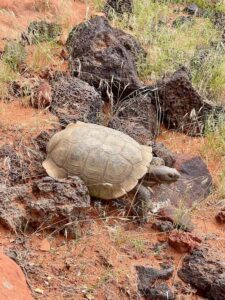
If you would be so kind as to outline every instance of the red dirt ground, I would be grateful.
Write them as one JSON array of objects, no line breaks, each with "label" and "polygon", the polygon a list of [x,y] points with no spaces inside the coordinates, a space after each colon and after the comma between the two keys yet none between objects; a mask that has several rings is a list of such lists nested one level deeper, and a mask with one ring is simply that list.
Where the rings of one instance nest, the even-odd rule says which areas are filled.
[{"label": "red dirt ground", "polygon": [[[47,300],[76,299],[95,299],[102,300],[133,299],[136,291],[136,278],[135,265],[148,265],[159,267],[160,262],[172,260],[175,266],[174,276],[170,281],[171,288],[175,290],[175,283],[179,282],[176,273],[182,261],[183,255],[170,248],[154,250],[152,246],[158,242],[167,239],[167,234],[157,232],[151,228],[151,221],[142,228],[130,223],[124,222],[122,217],[114,217],[110,214],[104,218],[96,208],[92,208],[89,215],[89,219],[81,222],[79,227],[75,229],[74,238],[68,240],[66,237],[41,231],[33,233],[26,232],[22,235],[11,233],[0,226],[0,243],[2,251],[13,253],[22,266],[35,299]],[[0,0],[0,49],[4,46],[6,39],[19,37],[20,33],[26,28],[30,21],[39,19],[55,20],[58,12],[66,2],[63,12],[68,28],[84,19],[87,11],[85,1],[81,2],[69,0],[65,1],[55,0],[49,2],[55,4],[49,9],[40,6],[41,0],[28,0],[20,1]],[[48,113],[24,106],[18,101],[7,104],[0,101],[0,145],[13,141],[16,135],[26,138],[38,133],[42,130],[50,127],[55,118]],[[209,246],[212,252],[219,252],[221,257],[225,259],[225,252],[220,250],[225,249],[225,233],[224,228],[216,223],[214,217],[216,209],[215,202],[210,198],[198,207],[193,214],[193,222],[195,226],[194,233],[203,239],[205,244]],[[163,130],[159,140],[167,144],[172,151],[194,155],[201,155],[205,139],[188,137],[184,135]],[[215,180],[220,172],[220,162],[211,157],[206,161]],[[199,296],[195,296],[189,287],[189,293],[185,295],[180,293],[177,299],[203,299]],[[42,251],[44,242],[47,251]]]}]

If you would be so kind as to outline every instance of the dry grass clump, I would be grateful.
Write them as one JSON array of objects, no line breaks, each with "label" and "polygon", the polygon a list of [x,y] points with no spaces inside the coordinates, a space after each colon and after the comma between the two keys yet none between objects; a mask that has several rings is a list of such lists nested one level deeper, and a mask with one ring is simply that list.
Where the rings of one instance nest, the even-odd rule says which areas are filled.
[{"label": "dry grass clump", "polygon": [[34,72],[38,73],[40,72],[47,67],[51,65],[56,66],[60,64],[61,62],[57,56],[58,56],[61,48],[61,46],[54,41],[50,41],[46,42],[40,43],[34,46],[31,46],[28,50],[28,56],[27,63],[28,67],[32,69]]}]

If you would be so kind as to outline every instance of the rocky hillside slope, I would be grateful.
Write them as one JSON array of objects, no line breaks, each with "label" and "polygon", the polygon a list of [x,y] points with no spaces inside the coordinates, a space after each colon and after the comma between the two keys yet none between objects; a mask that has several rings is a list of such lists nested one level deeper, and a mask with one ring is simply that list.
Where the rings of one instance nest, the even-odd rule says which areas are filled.
[{"label": "rocky hillside slope", "polygon": [[[224,152],[225,127],[224,118],[225,88],[225,4],[221,1],[199,0],[194,3],[190,1],[110,0],[106,1],[50,0],[33,0],[17,1],[1,0],[0,6],[0,243],[2,250],[0,299],[22,300],[27,299],[107,299],[207,299],[220,300],[225,299],[225,251]],[[46,147],[49,140],[54,134],[77,120],[106,126],[128,134],[141,144],[152,146],[153,156],[161,159],[166,166],[177,168],[182,178],[171,184],[158,184],[148,188],[153,203],[149,210],[143,210],[134,195],[127,193],[121,198],[108,201],[91,197],[88,188],[80,177],[73,177],[58,181],[49,177],[42,165],[46,155]]]}]

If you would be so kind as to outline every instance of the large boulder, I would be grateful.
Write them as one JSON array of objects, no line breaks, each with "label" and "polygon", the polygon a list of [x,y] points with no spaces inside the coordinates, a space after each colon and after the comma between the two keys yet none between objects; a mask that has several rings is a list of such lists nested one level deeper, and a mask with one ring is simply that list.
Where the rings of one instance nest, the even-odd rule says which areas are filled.
[{"label": "large boulder", "polygon": [[162,112],[162,118],[165,125],[169,128],[177,130],[193,136],[200,135],[204,132],[205,124],[208,114],[212,113],[216,110],[222,110],[222,108],[216,106],[209,102],[204,100],[194,87],[192,86],[191,79],[190,75],[187,69],[183,67],[170,76],[165,77],[162,81],[158,82],[158,87],[157,96],[156,96],[160,103]]},{"label": "large boulder", "polygon": [[194,250],[191,254],[186,256],[183,261],[182,267],[178,272],[178,276],[185,282],[190,284],[196,288],[202,295],[208,299],[217,300],[223,300],[225,293],[225,268],[224,261],[222,261],[215,255],[210,254],[207,250],[200,249],[198,250]]},{"label": "large boulder", "polygon": [[13,231],[17,232],[29,227],[34,229],[46,226],[49,229],[64,228],[65,224],[78,220],[80,217],[84,218],[84,213],[90,206],[90,197],[87,188],[81,179],[77,177],[73,177],[58,181],[56,181],[49,177],[45,177],[33,182],[32,186],[25,184],[12,187],[8,187],[4,185],[0,185],[0,223],[7,228]]},{"label": "large boulder", "polygon": [[52,96],[51,111],[59,117],[60,121],[66,125],[71,122],[75,122],[77,120],[93,123],[98,123],[100,122],[102,102],[101,98],[99,94],[95,89],[87,83],[77,78],[71,76],[65,75],[61,75],[63,76],[58,76],[51,81],[52,91]]},{"label": "large boulder", "polygon": [[0,253],[0,299],[5,300],[31,300],[35,299],[31,296],[31,293],[26,282],[26,279],[20,267],[11,259],[2,253]]},{"label": "large boulder", "polygon": [[101,89],[107,97],[110,92],[120,99],[126,96],[133,91],[143,86],[137,76],[136,61],[141,54],[142,56],[144,52],[134,38],[120,30],[112,28],[106,18],[98,16],[73,28],[69,35],[67,42],[68,53],[70,54],[69,61],[71,72],[74,75],[94,86]]}]

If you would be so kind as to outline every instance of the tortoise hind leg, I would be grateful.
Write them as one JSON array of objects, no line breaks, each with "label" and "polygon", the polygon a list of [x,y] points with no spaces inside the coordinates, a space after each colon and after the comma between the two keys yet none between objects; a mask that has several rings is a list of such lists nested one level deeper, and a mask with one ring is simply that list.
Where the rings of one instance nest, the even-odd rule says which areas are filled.
[{"label": "tortoise hind leg", "polygon": [[59,179],[66,178],[68,174],[67,173],[63,168],[61,168],[55,164],[53,160],[49,158],[47,158],[42,164],[42,165],[46,171],[49,176],[55,179]]}]

